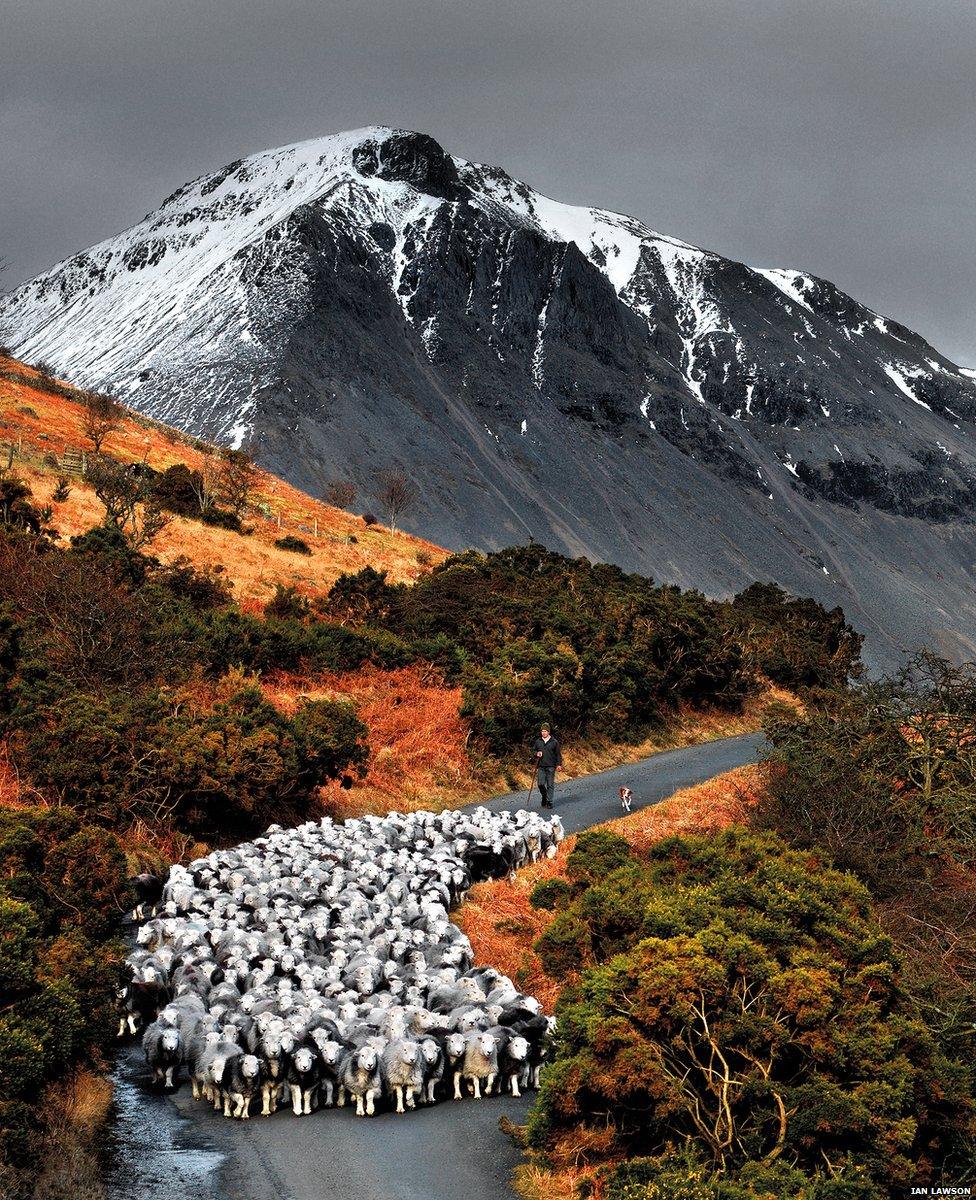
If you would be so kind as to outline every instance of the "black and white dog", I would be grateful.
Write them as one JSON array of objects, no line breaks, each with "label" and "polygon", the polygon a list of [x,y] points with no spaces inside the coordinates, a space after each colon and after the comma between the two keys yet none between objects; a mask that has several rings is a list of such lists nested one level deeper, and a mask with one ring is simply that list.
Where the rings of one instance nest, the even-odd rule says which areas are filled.
[{"label": "black and white dog", "polygon": [[631,789],[622,785],[619,789],[619,796],[622,809],[625,813],[629,813],[631,809],[633,795]]}]

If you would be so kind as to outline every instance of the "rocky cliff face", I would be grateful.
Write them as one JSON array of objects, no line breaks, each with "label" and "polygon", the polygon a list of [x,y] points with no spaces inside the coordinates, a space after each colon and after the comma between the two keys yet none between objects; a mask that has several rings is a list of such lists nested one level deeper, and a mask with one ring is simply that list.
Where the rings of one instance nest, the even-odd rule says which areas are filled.
[{"label": "rocky cliff face", "polygon": [[609,559],[664,579],[722,594],[760,577],[843,606],[869,636],[869,656],[882,664],[925,642],[956,656],[976,653],[976,607],[971,596],[976,510],[976,380],[914,334],[803,271],[754,269],[656,233],[626,215],[556,203],[498,169],[453,158],[427,135],[370,128],[261,153],[184,186],[134,228],[65,262],[0,299],[0,337],[23,357],[45,360],[77,383],[112,389],[133,406],[187,430],[237,445],[250,443],[263,463],[313,492],[335,477],[353,477],[367,494],[378,469],[400,462],[423,488],[411,525],[450,546],[497,546],[532,536],[565,551]]}]

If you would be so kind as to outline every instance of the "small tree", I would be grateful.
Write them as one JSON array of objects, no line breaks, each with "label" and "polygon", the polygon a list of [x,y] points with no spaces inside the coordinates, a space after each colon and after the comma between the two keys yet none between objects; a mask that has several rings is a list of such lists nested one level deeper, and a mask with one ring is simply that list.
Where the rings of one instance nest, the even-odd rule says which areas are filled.
[{"label": "small tree", "polygon": [[221,452],[218,492],[220,498],[239,519],[249,502],[257,480],[258,472],[253,456],[248,450],[226,449]]},{"label": "small tree", "polygon": [[210,447],[203,449],[203,460],[198,471],[190,472],[190,484],[197,502],[201,516],[205,516],[213,510],[219,499],[225,475],[225,467],[223,459]]},{"label": "small tree", "polygon": [[100,457],[89,467],[88,478],[105,510],[105,523],[114,526],[123,534],[131,549],[138,551],[153,541],[171,519],[159,506],[153,493],[151,478],[143,464],[124,464],[106,457]]},{"label": "small tree", "polygon": [[358,489],[352,481],[344,480],[338,480],[330,483],[326,490],[326,498],[329,504],[335,507],[345,509],[350,507],[354,502],[358,493]]},{"label": "small tree", "polygon": [[413,507],[419,495],[418,488],[402,468],[392,468],[379,473],[376,497],[389,513],[390,527],[392,533],[397,533],[397,520]]},{"label": "small tree", "polygon": [[113,397],[100,393],[90,392],[85,395],[84,404],[85,408],[83,422],[84,434],[91,443],[96,454],[101,454],[102,446],[106,437],[120,427],[125,410]]}]

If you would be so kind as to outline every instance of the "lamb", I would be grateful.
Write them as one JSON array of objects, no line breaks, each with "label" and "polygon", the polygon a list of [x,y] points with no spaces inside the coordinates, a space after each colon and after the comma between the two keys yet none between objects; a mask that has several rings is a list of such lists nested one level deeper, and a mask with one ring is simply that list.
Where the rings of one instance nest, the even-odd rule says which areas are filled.
[{"label": "lamb", "polygon": [[373,1116],[375,1112],[375,1097],[381,1090],[382,1083],[378,1052],[374,1046],[366,1045],[347,1054],[340,1067],[339,1078],[338,1106],[343,1106],[347,1095],[356,1100],[356,1115],[361,1117],[365,1115]]},{"label": "lamb", "polygon": [[462,1078],[471,1084],[474,1097],[479,1100],[482,1094],[481,1087],[482,1079],[485,1085],[485,1096],[490,1094],[498,1073],[498,1041],[492,1034],[485,1032],[471,1032],[466,1039],[462,1071]]},{"label": "lamb", "polygon": [[312,1110],[312,1103],[320,1081],[319,1061],[315,1053],[306,1046],[301,1046],[290,1056],[285,1069],[285,1078],[289,1088],[293,1112],[295,1116],[310,1115]]},{"label": "lamb", "polygon": [[424,1103],[431,1104],[435,1102],[437,1088],[445,1073],[446,1067],[446,1056],[444,1048],[435,1038],[425,1037],[421,1043],[421,1064],[423,1075],[423,1082],[421,1092],[421,1098]]},{"label": "lamb", "polygon": [[340,1042],[333,1040],[321,1040],[315,1036],[317,1031],[313,1031],[312,1036],[319,1050],[320,1070],[320,1095],[323,1105],[329,1107],[334,1103],[336,1090],[338,1085],[339,1071],[345,1048]]},{"label": "lamb", "polygon": [[164,1087],[172,1087],[176,1086],[179,1069],[184,1060],[184,1042],[179,1029],[157,1021],[147,1027],[142,1042],[146,1060],[153,1073],[154,1082]]},{"label": "lamb", "polygon": [[245,1119],[249,1118],[251,1100],[261,1086],[263,1070],[260,1060],[254,1055],[240,1053],[227,1059],[223,1074],[224,1116]]},{"label": "lamb", "polygon": [[402,1038],[388,1044],[382,1054],[382,1072],[387,1091],[396,1101],[396,1112],[403,1115],[405,1107],[414,1108],[416,1096],[424,1086],[424,1072],[421,1057],[421,1048],[419,1042]]},{"label": "lamb", "polygon": [[508,1039],[499,1051],[500,1092],[510,1091],[515,1098],[522,1094],[520,1088],[528,1088],[531,1068],[529,1061],[530,1044],[524,1037],[517,1035]]}]

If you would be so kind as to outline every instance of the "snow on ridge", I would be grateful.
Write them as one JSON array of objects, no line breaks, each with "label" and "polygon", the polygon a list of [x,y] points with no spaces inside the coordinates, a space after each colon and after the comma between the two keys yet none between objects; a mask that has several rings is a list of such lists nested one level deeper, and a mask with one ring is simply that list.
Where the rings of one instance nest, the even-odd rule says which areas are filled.
[{"label": "snow on ridge", "polygon": [[882,362],[881,366],[890,379],[894,382],[900,391],[918,405],[931,411],[931,407],[916,395],[911,386],[910,380],[918,377],[922,372],[916,371],[907,375],[903,374],[892,364]]},{"label": "snow on ridge", "polygon": [[806,289],[813,287],[813,280],[802,272],[796,270],[775,268],[752,268],[754,272],[764,278],[790,299],[811,313],[815,311],[807,299],[805,293]]}]

